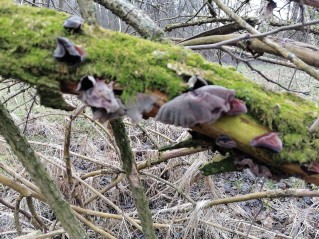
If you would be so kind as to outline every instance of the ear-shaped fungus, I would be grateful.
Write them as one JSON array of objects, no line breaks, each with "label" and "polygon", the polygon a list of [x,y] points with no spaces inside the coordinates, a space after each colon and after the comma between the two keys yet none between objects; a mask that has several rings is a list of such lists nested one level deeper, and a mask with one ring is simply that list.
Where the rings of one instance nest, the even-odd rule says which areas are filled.
[{"label": "ear-shaped fungus", "polygon": [[236,98],[231,101],[230,102],[231,109],[227,112],[226,111],[226,115],[237,115],[243,113],[247,113],[247,109],[245,104],[244,102]]},{"label": "ear-shaped fungus", "polygon": [[94,118],[103,121],[123,115],[125,112],[124,106],[121,104],[120,100],[115,98],[113,90],[113,83],[105,84],[104,80],[97,80],[92,76],[84,76],[80,81],[78,85],[79,97],[80,100],[92,108]]},{"label": "ear-shaped fungus", "polygon": [[231,139],[228,135],[221,135],[217,137],[215,141],[216,145],[223,148],[230,149],[236,148],[237,146],[236,142]]},{"label": "ear-shaped fungus", "polygon": [[54,52],[53,56],[54,56],[56,60],[64,62],[70,65],[76,65],[80,63],[84,60],[85,55],[84,51],[80,48],[74,45],[71,41],[64,37],[58,37],[57,40],[57,46]]},{"label": "ear-shaped fungus", "polygon": [[282,142],[278,135],[278,133],[274,132],[270,132],[265,134],[264,134],[257,137],[253,139],[250,143],[251,146],[256,147],[261,147],[265,148],[270,149],[278,153],[281,151],[283,147]]},{"label": "ear-shaped fungus", "polygon": [[76,32],[80,31],[82,26],[84,22],[84,19],[79,16],[73,15],[75,16],[70,16],[69,18],[65,20],[63,25],[65,29],[72,30],[76,31]]},{"label": "ear-shaped fungus", "polygon": [[188,92],[176,97],[172,100],[163,105],[156,116],[156,120],[164,123],[171,124],[178,126],[187,127],[191,127],[197,124],[204,123],[210,123],[214,122],[220,118],[223,113],[230,111],[231,107],[230,102],[234,99],[235,91],[219,86],[208,85],[199,88],[193,91]]}]

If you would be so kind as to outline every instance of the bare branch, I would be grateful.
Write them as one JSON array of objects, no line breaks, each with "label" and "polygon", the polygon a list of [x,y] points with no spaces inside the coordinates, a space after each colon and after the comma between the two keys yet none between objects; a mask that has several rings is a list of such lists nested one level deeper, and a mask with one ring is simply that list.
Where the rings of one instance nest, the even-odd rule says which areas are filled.
[{"label": "bare branch", "polygon": [[[279,45],[272,40],[268,38],[265,37],[261,39],[261,40],[268,45],[273,48],[277,51],[285,58],[291,61],[300,69],[306,72],[310,75],[314,77],[315,79],[319,80],[319,72],[301,60],[294,54]],[[214,0],[215,3],[228,15],[232,18],[239,24],[252,34],[260,34],[260,32],[255,29],[240,17],[233,12],[224,4],[219,0]]]}]

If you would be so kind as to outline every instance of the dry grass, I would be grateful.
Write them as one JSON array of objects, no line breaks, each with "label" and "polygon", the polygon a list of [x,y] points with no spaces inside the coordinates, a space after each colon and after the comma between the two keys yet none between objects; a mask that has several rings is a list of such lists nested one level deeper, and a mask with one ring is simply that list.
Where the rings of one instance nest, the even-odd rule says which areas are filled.
[{"label": "dry grass", "polygon": [[[207,200],[222,198],[269,189],[284,188],[318,188],[295,178],[283,180],[279,183],[262,179],[256,178],[248,171],[216,175],[209,177],[203,177],[198,169],[202,163],[210,159],[214,152],[208,151],[188,156],[176,158],[143,170],[147,174],[154,175],[172,184],[197,203],[195,209],[186,197],[178,193],[176,189],[164,182],[152,177],[142,175],[142,180],[153,216],[154,222],[163,225],[156,231],[158,238],[244,238],[248,230],[250,238],[263,238],[267,239],[290,238],[319,238],[318,222],[319,216],[318,207],[319,201],[315,198],[264,199],[216,206],[206,209],[201,208]],[[25,133],[33,148],[43,156],[43,161],[64,194],[68,195],[64,171],[63,153],[64,131],[64,119],[69,114],[62,111],[47,109],[35,104],[28,116],[29,109],[32,103],[29,99],[34,95],[34,90],[31,89],[9,100],[8,105],[16,122]],[[112,139],[104,131],[111,133],[107,124],[101,126],[80,115],[73,123],[71,144],[72,160],[75,174],[80,177],[90,172],[103,169],[120,168],[120,162]],[[147,135],[139,128],[127,122],[127,130],[138,163],[156,157],[157,147],[179,141],[187,136],[187,132],[183,129],[161,124],[150,119],[142,122],[141,126],[146,130]],[[96,216],[86,216],[93,222],[110,232],[117,238],[142,238],[142,233],[125,220],[118,220]],[[103,194],[106,198],[110,200],[131,217],[137,218],[137,214],[127,181],[123,180]],[[0,238],[7,239],[17,237],[12,209],[0,204]],[[0,163],[4,163],[22,177],[29,180],[28,175],[1,138],[0,145]],[[109,170],[85,179],[85,182],[98,190],[106,189],[118,175]],[[56,223],[54,215],[48,206],[37,200],[33,200],[38,215],[51,230],[60,229],[60,224]],[[85,208],[101,212],[119,214],[105,199],[99,197],[88,204]],[[8,203],[14,206],[19,195],[11,189],[0,185],[0,197]],[[76,189],[82,203],[95,194],[83,184]],[[23,232],[36,230],[34,224],[20,213],[19,217]],[[91,238],[104,238],[91,229],[86,228]],[[12,95],[7,93],[8,89],[4,89],[0,92],[2,100],[6,99]],[[19,83],[10,88],[10,93],[22,88],[23,84]],[[23,199],[19,208],[29,212],[25,199]],[[13,83],[9,81],[0,83],[1,87],[8,86]],[[72,198],[70,202],[76,205],[80,202]],[[5,171],[0,169],[1,173],[14,178]],[[89,109],[85,113],[90,115]],[[71,101],[77,102],[75,98]]]}]

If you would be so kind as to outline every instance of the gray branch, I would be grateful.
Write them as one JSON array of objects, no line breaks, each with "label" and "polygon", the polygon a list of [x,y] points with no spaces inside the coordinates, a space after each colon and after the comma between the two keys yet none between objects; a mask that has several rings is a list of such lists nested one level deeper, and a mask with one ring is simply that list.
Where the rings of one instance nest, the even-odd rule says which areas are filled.
[{"label": "gray branch", "polygon": [[139,9],[130,3],[124,0],[93,0],[105,7],[111,11],[125,22],[130,25],[142,36],[148,39],[157,41],[164,40],[164,31],[156,25],[156,24],[143,10]]}]

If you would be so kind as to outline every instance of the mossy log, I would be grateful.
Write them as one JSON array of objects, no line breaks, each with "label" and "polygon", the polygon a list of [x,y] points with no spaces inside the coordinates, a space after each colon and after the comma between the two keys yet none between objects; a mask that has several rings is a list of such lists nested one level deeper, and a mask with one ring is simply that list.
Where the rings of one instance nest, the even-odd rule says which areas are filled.
[{"label": "mossy log", "polygon": [[[138,92],[143,92],[155,94],[160,97],[159,104],[185,91],[187,87],[185,80],[192,75],[197,74],[213,84],[220,85],[236,90],[237,97],[245,101],[248,108],[248,114],[232,117],[223,117],[214,124],[200,125],[193,129],[213,138],[221,134],[228,135],[237,142],[239,150],[248,154],[262,162],[290,174],[296,174],[311,182],[319,184],[319,174],[310,175],[307,170],[302,170],[301,165],[307,167],[318,160],[319,154],[319,133],[310,134],[307,129],[318,116],[319,110],[316,105],[289,93],[275,93],[269,91],[249,80],[231,68],[226,68],[216,64],[208,62],[198,54],[184,48],[166,43],[157,43],[124,34],[86,25],[80,34],[69,32],[62,28],[63,21],[67,18],[66,14],[47,9],[16,6],[7,0],[0,0],[0,75],[6,78],[11,77],[37,87],[42,104],[54,108],[71,109],[63,100],[61,92],[75,94],[78,81],[82,76],[87,74],[99,76],[107,81],[115,81],[115,85],[120,91],[122,100],[126,101]],[[56,45],[56,40],[58,36],[68,37],[72,41],[85,49],[87,56],[85,61],[81,66],[73,67],[55,61],[52,55]],[[265,150],[253,148],[249,143],[253,138],[269,131],[278,131],[285,147],[278,155]],[[151,114],[156,115],[156,108]]]}]

